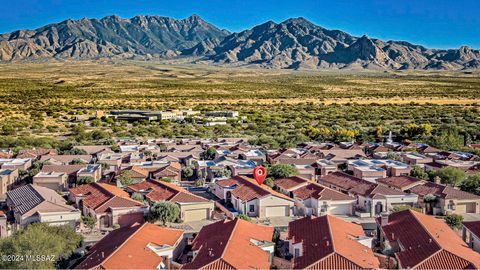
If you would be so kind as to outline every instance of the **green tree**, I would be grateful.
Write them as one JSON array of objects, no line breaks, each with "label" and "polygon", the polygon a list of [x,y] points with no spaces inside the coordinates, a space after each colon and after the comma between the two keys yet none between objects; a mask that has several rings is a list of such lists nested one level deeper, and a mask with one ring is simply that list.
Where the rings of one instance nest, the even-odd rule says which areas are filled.
[{"label": "green tree", "polygon": [[460,189],[467,192],[474,193],[472,194],[480,195],[480,173],[478,173],[476,174],[467,176],[467,177],[462,183],[460,186]]},{"label": "green tree", "polygon": [[221,169],[215,170],[213,174],[215,175],[213,176],[217,178],[220,177],[224,177],[228,178],[231,177],[232,172],[227,168],[223,168]]},{"label": "green tree", "polygon": [[252,218],[247,215],[244,214],[240,214],[236,217],[239,219],[246,220],[244,221],[252,222]]},{"label": "green tree", "polygon": [[458,186],[464,181],[466,177],[466,173],[462,170],[454,167],[447,166],[442,168],[435,172],[435,176],[441,177],[440,178],[442,183],[445,184],[449,184],[454,186]]},{"label": "green tree", "polygon": [[82,177],[78,177],[76,183],[77,185],[81,185],[93,183],[95,182],[95,179],[93,177],[89,176],[80,176]]},{"label": "green tree", "polygon": [[138,201],[142,202],[144,201],[144,197],[143,194],[135,192],[135,193],[132,194],[131,198]]},{"label": "green tree", "polygon": [[123,170],[120,174],[118,178],[118,179],[123,187],[125,187],[132,184],[133,182],[133,180],[131,176],[131,171],[127,170]]},{"label": "green tree", "polygon": [[273,165],[268,168],[268,176],[269,176],[275,179],[287,178],[293,176],[298,175],[298,171],[293,165],[285,164],[275,164],[277,165]]},{"label": "green tree", "polygon": [[429,177],[428,173],[421,167],[417,165],[413,165],[410,174],[413,178],[414,177],[425,180],[427,180]]},{"label": "green tree", "polygon": [[96,218],[91,216],[82,216],[81,220],[83,225],[91,231],[92,231],[96,224]]},{"label": "green tree", "polygon": [[181,175],[182,173],[182,178],[185,179],[189,179],[194,175],[194,171],[193,166],[187,166],[183,168],[182,167]]},{"label": "green tree", "polygon": [[168,222],[179,222],[180,220],[180,210],[179,206],[173,203],[167,201],[163,201],[161,202],[157,202],[153,204],[150,208],[149,218],[150,220],[159,221],[164,225]]},{"label": "green tree", "polygon": [[207,149],[203,154],[203,158],[206,160],[211,160],[215,159],[216,153],[216,149],[213,147],[211,147]]},{"label": "green tree", "polygon": [[273,188],[275,186],[274,179],[270,177],[269,177],[265,179],[264,182],[265,185],[271,187],[269,188]]},{"label": "green tree", "polygon": [[463,216],[456,214],[450,214],[445,218],[445,222],[453,229],[459,229],[462,227],[463,217]]},{"label": "green tree", "polygon": [[42,255],[46,256],[44,260],[32,260],[28,259],[22,260],[0,260],[0,268],[5,269],[53,269],[61,262],[67,259],[72,255],[73,251],[81,245],[83,240],[82,236],[76,233],[74,229],[69,226],[50,226],[45,223],[34,223],[21,230],[16,231],[12,236],[0,240],[0,256],[7,255],[31,256]]}]

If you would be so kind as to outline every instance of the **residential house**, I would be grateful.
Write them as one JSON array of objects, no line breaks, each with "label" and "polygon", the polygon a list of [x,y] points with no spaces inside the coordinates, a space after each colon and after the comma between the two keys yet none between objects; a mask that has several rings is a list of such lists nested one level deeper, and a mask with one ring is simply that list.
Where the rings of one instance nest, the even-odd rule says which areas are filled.
[{"label": "residential house", "polygon": [[214,160],[200,160],[196,162],[196,167],[197,175],[205,175],[207,180],[211,180],[218,177],[217,174],[220,171],[227,169],[231,171],[231,176],[235,176],[240,175],[248,176],[252,175],[255,168],[257,166],[255,162],[248,160],[240,160],[223,156],[219,158]]},{"label": "residential house", "polygon": [[40,158],[40,161],[46,164],[55,165],[69,165],[74,163],[79,164],[86,164],[91,163],[92,159],[93,159],[91,155],[45,155]]},{"label": "residential house", "polygon": [[315,183],[310,183],[292,191],[293,198],[295,201],[295,214],[301,216],[307,215],[308,216],[315,215],[313,216],[332,215],[352,215],[354,212],[355,198],[343,193]]},{"label": "residential house", "polygon": [[310,181],[304,178],[296,176],[292,176],[287,178],[277,179],[274,181],[276,188],[276,190],[290,197],[291,198],[293,198],[293,191],[301,187],[308,185]]},{"label": "residential house", "polygon": [[98,157],[99,156],[104,153],[111,152],[112,152],[111,146],[109,145],[87,145],[83,146],[74,146],[73,149],[76,149],[81,150],[86,152],[86,154]]},{"label": "residential house", "polygon": [[335,172],[319,178],[319,183],[323,185],[342,192],[356,198],[356,214],[362,216],[374,216],[391,209],[396,206],[402,206],[406,205],[411,206],[415,206],[418,200],[418,196],[414,194],[410,194],[378,184],[374,183],[340,172]]},{"label": "residential house", "polygon": [[306,217],[290,222],[288,228],[288,237],[287,239],[289,251],[292,257],[290,268],[295,269],[380,269],[380,263],[378,259],[374,254],[371,248],[373,239],[366,236],[361,226],[329,215],[318,217]]},{"label": "residential house", "polygon": [[410,210],[405,210],[388,215],[384,213],[377,221],[379,229],[379,240],[384,250],[388,250],[394,253],[400,269],[476,269],[480,268],[480,257],[478,253],[470,249],[455,232],[451,230],[443,220],[414,211]]},{"label": "residential house", "polygon": [[423,181],[417,178],[410,176],[393,176],[395,177],[391,177],[376,179],[376,182],[381,185],[383,185],[387,187],[401,191],[406,191],[418,185],[423,184]]},{"label": "residential house", "polygon": [[254,180],[247,177],[238,176],[228,179],[219,180],[214,184],[213,192],[217,197],[232,205],[234,209],[240,213],[253,217],[265,218],[277,216],[290,216],[293,214],[294,200],[283,194],[278,192],[277,192],[265,185],[260,185]]},{"label": "residential house", "polygon": [[401,155],[403,160],[406,164],[419,166],[423,168],[425,164],[432,162],[433,162],[433,159],[432,158],[425,155],[413,152],[406,152]]},{"label": "residential house", "polygon": [[298,172],[298,176],[302,177],[309,180],[316,180],[317,160],[318,159],[304,158],[281,158],[277,160],[277,164],[286,164],[295,167]]},{"label": "residential house", "polygon": [[32,167],[32,159],[30,158],[16,158],[14,159],[0,159],[0,168],[3,169],[9,169],[13,170],[17,169],[20,171],[25,171]]},{"label": "residential house", "polygon": [[348,170],[352,171],[354,176],[375,183],[375,180],[379,178],[384,178],[388,176],[396,176],[409,175],[411,170],[409,165],[398,161],[392,160],[387,160],[376,159],[372,160],[348,160]]},{"label": "residential house", "polygon": [[440,215],[445,215],[453,213],[457,214],[472,213],[480,213],[480,196],[460,190],[456,188],[432,182],[424,182],[420,185],[416,185],[408,190],[413,194],[417,194],[419,199],[418,204],[424,209],[427,214]]},{"label": "residential house", "polygon": [[74,186],[76,183],[78,175],[78,172],[86,167],[86,165],[84,164],[79,164],[77,165],[44,165],[42,168],[41,172],[46,173],[63,173],[67,174],[68,178],[68,182],[69,186]]},{"label": "residential house", "polygon": [[254,162],[258,165],[263,165],[266,161],[266,156],[264,152],[258,149],[251,149],[238,153],[238,157],[239,159],[250,160]]},{"label": "residential house", "polygon": [[181,269],[269,269],[273,255],[274,249],[274,244],[272,240],[274,229],[270,227],[254,224],[240,219],[220,221],[203,227],[193,241],[190,261],[183,265]]},{"label": "residential house", "polygon": [[45,155],[56,155],[58,154],[57,150],[53,149],[27,149],[23,150],[20,150],[17,155],[16,158],[19,159],[38,159],[41,157]]},{"label": "residential house", "polygon": [[171,179],[174,181],[181,181],[181,164],[177,162],[169,162],[168,164],[159,168],[152,172],[152,176],[153,178],[158,180],[165,179]]},{"label": "residential house", "polygon": [[432,171],[436,171],[442,168],[447,167],[452,167],[460,169],[465,171],[466,172],[473,169],[478,166],[480,165],[480,161],[472,160],[467,160],[451,159],[448,159],[444,160],[436,160],[433,162],[428,163],[424,164],[424,167],[427,172]]},{"label": "residential house", "polygon": [[54,190],[59,192],[64,191],[68,189],[68,176],[66,173],[62,172],[40,172],[33,176],[33,184],[37,186],[40,186]]},{"label": "residential house", "polygon": [[469,247],[478,252],[480,252],[480,221],[466,221],[468,222],[463,222],[462,237],[462,239],[466,242]]},{"label": "residential house", "polygon": [[121,176],[124,175],[128,176],[132,181],[132,183],[139,183],[145,181],[149,176],[150,175],[149,171],[137,166],[130,166],[130,167],[122,169],[121,173],[117,179],[117,186],[121,187],[124,185],[121,181]]},{"label": "residential house", "polygon": [[130,225],[136,222],[143,222],[145,213],[148,211],[148,207],[141,202],[131,199],[128,193],[115,186],[103,183],[93,183],[89,184],[83,185],[70,189],[69,200],[75,203],[78,208],[81,209],[84,215],[96,218],[97,222],[96,226],[100,228],[107,227],[111,227],[118,223],[121,227]]},{"label": "residential house", "polygon": [[343,164],[352,159],[357,159],[366,158],[366,156],[362,149],[356,148],[350,149],[334,148],[330,148],[332,149],[319,150],[318,153],[320,158],[329,160],[335,163],[336,164]]},{"label": "residential house", "polygon": [[324,176],[336,171],[338,171],[338,165],[334,162],[330,160],[324,159],[319,159],[321,160],[317,160],[317,172],[316,174],[320,176]]},{"label": "residential house", "polygon": [[186,222],[210,219],[214,209],[214,203],[202,197],[195,195],[180,187],[172,183],[154,180],[147,180],[147,181],[128,186],[129,192],[134,192],[142,194],[149,203],[150,205],[156,202],[167,201],[177,204],[180,208],[181,220]]},{"label": "residential house", "polygon": [[172,269],[172,260],[176,259],[184,249],[185,243],[183,230],[168,228],[148,223],[139,224],[139,223],[112,231],[89,249],[85,259],[75,268],[78,269]]},{"label": "residential house", "polygon": [[98,158],[97,162],[101,164],[105,164],[109,166],[108,167],[105,172],[117,172],[120,168],[124,159],[125,155],[120,153],[116,153],[106,152],[108,153],[103,153],[98,156]]},{"label": "residential house", "polygon": [[12,189],[13,185],[17,182],[19,176],[19,172],[17,169],[13,170],[9,169],[0,169],[0,201],[2,201],[6,199],[6,192],[11,189]]},{"label": "residential house", "polygon": [[65,199],[55,191],[45,187],[28,184],[7,192],[7,206],[12,213],[15,220],[14,227],[16,229],[20,228],[35,222],[40,222],[47,223],[51,225],[69,225],[74,228],[79,224],[81,215],[80,211],[71,206],[67,205]]},{"label": "residential house", "polygon": [[196,161],[200,159],[200,154],[195,152],[163,152],[159,153],[156,159],[157,160],[163,160],[171,162],[178,162],[187,166],[192,165],[193,161]]},{"label": "residential house", "polygon": [[77,179],[83,177],[89,177],[93,178],[94,182],[95,182],[99,181],[102,177],[102,168],[101,164],[88,164],[77,172]]}]

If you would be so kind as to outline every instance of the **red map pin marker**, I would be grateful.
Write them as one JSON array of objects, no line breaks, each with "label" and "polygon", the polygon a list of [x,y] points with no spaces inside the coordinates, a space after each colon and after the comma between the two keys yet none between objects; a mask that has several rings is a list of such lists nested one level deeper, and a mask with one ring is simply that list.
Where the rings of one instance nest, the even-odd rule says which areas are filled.
[{"label": "red map pin marker", "polygon": [[267,170],[262,166],[258,166],[254,169],[253,174],[254,178],[260,186],[263,183],[267,175]]}]

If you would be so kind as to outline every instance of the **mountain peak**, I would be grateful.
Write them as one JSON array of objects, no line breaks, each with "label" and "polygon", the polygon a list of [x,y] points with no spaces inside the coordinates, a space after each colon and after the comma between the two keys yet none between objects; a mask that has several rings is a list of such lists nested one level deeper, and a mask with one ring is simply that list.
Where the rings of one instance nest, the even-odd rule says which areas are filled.
[{"label": "mountain peak", "polygon": [[281,24],[293,24],[310,25],[315,25],[304,17],[297,17],[295,18],[291,18],[286,20]]}]

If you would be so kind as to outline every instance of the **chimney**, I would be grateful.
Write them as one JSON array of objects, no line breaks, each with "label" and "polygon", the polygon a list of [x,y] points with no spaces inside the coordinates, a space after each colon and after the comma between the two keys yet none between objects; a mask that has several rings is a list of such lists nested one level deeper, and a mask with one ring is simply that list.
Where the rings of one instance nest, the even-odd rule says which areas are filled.
[{"label": "chimney", "polygon": [[434,183],[437,184],[441,184],[441,178],[439,176],[435,176],[434,179]]},{"label": "chimney", "polygon": [[386,212],[382,212],[381,215],[381,225],[382,227],[387,225],[389,220],[389,214]]},{"label": "chimney", "polygon": [[102,258],[106,257],[104,256],[104,252],[102,250],[101,254]]}]

